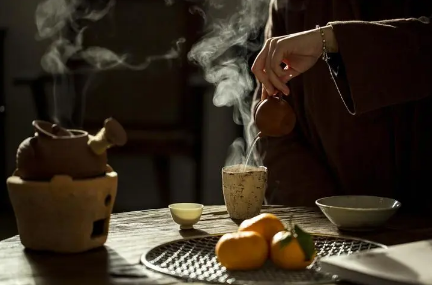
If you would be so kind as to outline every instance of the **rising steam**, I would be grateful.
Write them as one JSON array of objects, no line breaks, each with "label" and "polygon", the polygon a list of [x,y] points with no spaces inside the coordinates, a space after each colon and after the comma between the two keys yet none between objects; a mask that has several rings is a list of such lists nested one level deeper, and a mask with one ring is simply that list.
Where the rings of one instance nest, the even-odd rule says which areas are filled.
[{"label": "rising steam", "polygon": [[[123,68],[135,70],[142,70],[147,68],[153,61],[174,59],[178,57],[180,52],[180,45],[185,42],[185,38],[180,38],[175,42],[175,46],[165,53],[161,55],[155,55],[147,57],[145,61],[138,64],[133,64],[127,61],[127,54],[119,55],[108,49],[103,47],[97,46],[83,48],[83,36],[87,28],[79,25],[84,21],[96,22],[106,16],[115,5],[115,0],[97,0],[93,1],[83,0],[46,0],[38,5],[36,10],[35,17],[39,40],[51,39],[52,42],[43,56],[41,60],[42,68],[47,72],[54,75],[62,75],[70,72],[67,64],[70,59],[84,61],[89,65],[84,69],[96,71]],[[59,98],[62,96],[56,90],[56,86],[58,82],[54,81],[54,120],[60,124],[60,117],[70,117],[70,109],[74,98]],[[73,30],[76,35],[72,40],[67,36],[68,30]]]},{"label": "rising steam", "polygon": [[[180,44],[184,43],[185,39],[181,38],[177,40],[175,46],[169,51],[162,55],[149,56],[143,63],[133,64],[127,62],[127,55],[118,55],[108,49],[98,46],[83,48],[83,37],[86,27],[78,27],[77,22],[82,20],[97,21],[106,16],[115,4],[115,0],[103,0],[95,1],[92,5],[88,4],[86,0],[46,0],[39,4],[36,10],[36,24],[38,31],[38,35],[40,39],[55,39],[52,43],[43,57],[41,63],[45,71],[54,74],[62,74],[69,71],[66,64],[69,59],[81,59],[85,61],[96,70],[104,70],[118,68],[126,68],[136,70],[141,70],[147,68],[152,61],[164,59],[173,59],[179,57]],[[64,32],[66,28],[78,29],[76,37],[73,41],[64,36]]]},{"label": "rising steam", "polygon": [[[229,5],[227,10],[231,8],[231,15],[223,19],[214,18],[207,23],[207,32],[200,42],[194,45],[188,55],[189,59],[199,64],[204,70],[206,80],[216,86],[213,102],[217,106],[234,106],[234,119],[236,123],[242,123],[244,127],[245,142],[241,139],[236,139],[230,147],[229,154],[225,165],[244,163],[246,149],[251,147],[256,131],[248,128],[248,124],[251,119],[251,101],[250,95],[254,87],[253,81],[249,72],[248,60],[252,53],[260,49],[261,45],[253,42],[258,34],[260,28],[264,26],[268,16],[268,0],[228,0],[222,1],[209,1],[215,9],[222,9]],[[233,48],[244,48],[245,53],[236,53]],[[256,164],[261,164],[261,161],[250,161]]]},{"label": "rising steam", "polygon": [[[245,141],[237,138],[232,145],[225,165],[244,163],[246,148],[251,146],[256,131],[248,129],[248,124],[251,120],[250,97],[254,87],[254,82],[250,75],[248,63],[249,57],[261,47],[261,43],[254,43],[259,31],[266,23],[269,0],[165,0],[166,6],[171,6],[177,1],[187,1],[198,4],[204,2],[208,8],[207,12],[195,5],[190,8],[189,13],[200,15],[204,21],[206,34],[188,53],[189,60],[201,66],[205,75],[205,79],[216,86],[213,102],[217,106],[234,106],[234,119],[236,123],[244,125],[244,131]],[[165,54],[148,57],[143,63],[133,64],[127,61],[127,55],[119,55],[103,47],[96,46],[83,48],[83,35],[87,29],[77,24],[86,21],[98,21],[107,15],[115,5],[115,0],[97,0],[93,1],[79,0],[46,0],[37,6],[36,15],[36,23],[39,39],[51,39],[52,42],[41,61],[43,69],[51,74],[64,74],[69,72],[67,65],[68,60],[73,59],[85,60],[93,70],[103,70],[117,68],[126,68],[134,70],[146,69],[154,60],[173,59],[179,56],[180,44],[184,42],[184,38],[178,39],[174,47]],[[73,40],[65,35],[67,29],[73,29],[76,35]],[[216,17],[222,11],[224,17]],[[59,102],[55,104],[55,108],[59,108]],[[254,161],[255,164],[261,164],[261,161]],[[55,103],[58,95],[54,94]]]}]

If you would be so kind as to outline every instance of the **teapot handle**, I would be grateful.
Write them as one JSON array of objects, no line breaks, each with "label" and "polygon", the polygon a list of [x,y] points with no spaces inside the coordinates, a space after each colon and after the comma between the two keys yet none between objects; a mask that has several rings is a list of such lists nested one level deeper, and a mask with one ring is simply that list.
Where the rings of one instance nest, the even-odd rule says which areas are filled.
[{"label": "teapot handle", "polygon": [[127,140],[127,135],[124,129],[114,118],[110,118],[104,121],[104,127],[94,136],[89,136],[88,145],[93,152],[98,155],[102,154],[109,148],[115,145],[117,146],[121,146],[125,144]]},{"label": "teapot handle", "polygon": [[34,120],[32,123],[36,133],[39,135],[52,138],[61,137],[72,137],[73,133],[66,129],[59,126],[60,125],[53,124],[49,122],[40,120]]},{"label": "teapot handle", "polygon": [[283,96],[285,96],[280,92],[277,93],[277,94],[272,97],[274,97],[280,100],[284,100]]}]

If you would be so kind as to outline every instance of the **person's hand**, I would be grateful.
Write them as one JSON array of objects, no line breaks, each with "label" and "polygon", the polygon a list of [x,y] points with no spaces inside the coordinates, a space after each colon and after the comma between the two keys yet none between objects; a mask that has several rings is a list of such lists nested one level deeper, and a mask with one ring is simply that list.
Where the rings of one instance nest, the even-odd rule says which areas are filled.
[{"label": "person's hand", "polygon": [[[285,36],[271,38],[267,40],[264,46],[258,55],[252,67],[252,71],[257,78],[263,85],[262,96],[263,100],[269,95],[276,95],[279,91],[288,96],[289,90],[286,84],[289,80],[308,70],[317,62],[323,51],[323,39],[318,29],[311,30]],[[327,52],[333,52],[337,51],[337,43],[330,25],[322,28],[324,36]],[[281,67],[283,63],[286,67]]]}]

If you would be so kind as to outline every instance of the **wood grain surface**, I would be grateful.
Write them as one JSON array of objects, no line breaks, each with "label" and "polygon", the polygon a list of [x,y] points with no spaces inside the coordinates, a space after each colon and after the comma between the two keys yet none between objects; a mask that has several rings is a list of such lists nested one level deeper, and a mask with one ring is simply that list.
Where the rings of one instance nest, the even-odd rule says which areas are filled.
[{"label": "wood grain surface", "polygon": [[[140,264],[140,257],[143,253],[160,244],[184,237],[231,232],[237,229],[237,224],[229,218],[225,206],[206,206],[200,221],[193,230],[179,230],[178,225],[173,222],[168,209],[161,209],[120,213],[112,216],[108,241],[104,247],[81,254],[64,255],[24,250],[18,236],[0,242],[0,284],[14,285],[19,284],[55,285],[70,284],[88,285],[111,284],[184,284],[184,281],[150,271]],[[357,234],[340,233],[321,213],[317,208],[288,208],[281,206],[265,206],[262,211],[274,213],[286,221],[293,214],[294,221],[310,232],[315,233],[350,236],[363,238],[388,245],[432,238],[432,222],[421,217],[395,216],[384,229],[377,232]]]}]

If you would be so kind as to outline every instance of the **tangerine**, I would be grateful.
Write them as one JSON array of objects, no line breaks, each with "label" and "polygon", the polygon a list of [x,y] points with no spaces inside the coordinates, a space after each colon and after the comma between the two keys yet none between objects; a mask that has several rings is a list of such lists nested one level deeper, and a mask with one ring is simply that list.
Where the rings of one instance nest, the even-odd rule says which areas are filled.
[{"label": "tangerine", "polygon": [[305,236],[301,236],[301,238],[293,231],[281,231],[274,236],[272,240],[270,252],[271,260],[275,265],[284,269],[295,270],[299,270],[304,269],[312,263],[316,256],[316,251],[314,243],[312,239]]},{"label": "tangerine", "polygon": [[262,235],[266,240],[270,244],[274,235],[279,232],[284,230],[285,227],[281,220],[275,215],[270,213],[263,213],[251,218],[243,221],[240,225],[238,231],[253,231],[258,233]]},{"label": "tangerine", "polygon": [[265,262],[269,254],[269,246],[265,239],[258,233],[250,231],[246,231],[242,232],[237,232],[224,234],[219,240],[216,245],[215,252],[219,262],[229,270],[252,270],[261,267]]}]

